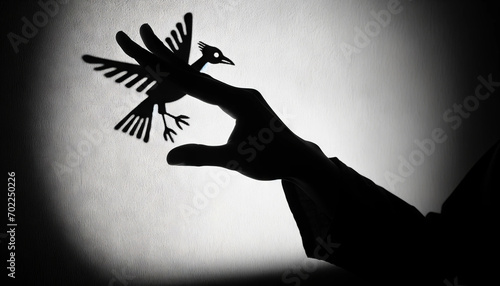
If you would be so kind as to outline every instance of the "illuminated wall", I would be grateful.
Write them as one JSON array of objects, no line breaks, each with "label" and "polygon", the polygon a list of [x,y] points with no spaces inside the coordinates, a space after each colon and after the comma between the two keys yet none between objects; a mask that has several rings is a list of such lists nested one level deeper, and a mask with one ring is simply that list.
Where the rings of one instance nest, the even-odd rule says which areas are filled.
[{"label": "illuminated wall", "polygon": [[[209,65],[203,71],[231,85],[257,88],[282,119],[296,134],[319,145],[328,156],[334,156],[424,212],[437,211],[461,178],[498,135],[490,121],[499,102],[496,98],[480,100],[478,108],[467,96],[474,95],[474,88],[495,71],[487,69],[494,47],[473,28],[467,30],[460,15],[477,12],[472,4],[437,4],[430,1],[229,1],[72,1],[60,5],[60,10],[38,34],[36,40],[38,58],[31,73],[35,80],[36,99],[31,103],[36,165],[42,177],[54,216],[67,240],[85,260],[108,273],[125,269],[137,281],[182,281],[282,271],[301,262],[305,257],[298,231],[285,199],[279,182],[258,182],[219,168],[172,167],[166,163],[166,154],[174,147],[185,143],[224,144],[235,122],[216,107],[207,105],[188,96],[166,107],[171,113],[190,115],[190,126],[179,132],[174,144],[162,140],[163,125],[159,116],[154,117],[150,143],[146,143],[113,129],[114,125],[146,96],[104,77],[80,58],[84,54],[133,63],[121,50],[115,40],[115,33],[121,29],[140,44],[139,27],[148,22],[160,38],[166,37],[187,11],[193,13],[193,39],[190,63],[202,55],[195,45],[199,40],[219,48],[237,65]],[[470,118],[455,119],[454,103],[470,108]]]}]

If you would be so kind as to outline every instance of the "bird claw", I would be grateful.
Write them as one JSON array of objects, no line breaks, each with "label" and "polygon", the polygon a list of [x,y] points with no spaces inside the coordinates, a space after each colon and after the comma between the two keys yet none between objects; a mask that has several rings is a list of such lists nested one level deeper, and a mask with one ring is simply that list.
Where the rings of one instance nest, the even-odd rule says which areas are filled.
[{"label": "bird claw", "polygon": [[180,116],[175,116],[173,117],[175,121],[175,122],[179,129],[183,130],[183,129],[180,123],[182,123],[188,126],[189,126],[189,123],[184,120],[185,119],[189,119],[189,117],[184,115],[178,115]]},{"label": "bird claw", "polygon": [[163,134],[165,140],[168,141],[169,141],[168,139],[169,137],[171,141],[174,142],[173,138],[172,133],[175,135],[177,135],[177,134],[173,129],[166,127],[166,128]]}]

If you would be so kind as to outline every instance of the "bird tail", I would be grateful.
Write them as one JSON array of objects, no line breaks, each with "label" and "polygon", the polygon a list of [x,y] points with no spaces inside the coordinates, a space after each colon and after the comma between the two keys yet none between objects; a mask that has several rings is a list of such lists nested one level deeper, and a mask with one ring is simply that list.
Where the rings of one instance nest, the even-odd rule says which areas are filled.
[{"label": "bird tail", "polygon": [[142,138],[144,142],[148,143],[151,128],[152,124],[152,120],[153,104],[147,99],[142,102],[122,119],[114,128],[116,130],[122,129],[122,132],[127,133],[132,136],[136,135],[136,138],[140,139]]}]

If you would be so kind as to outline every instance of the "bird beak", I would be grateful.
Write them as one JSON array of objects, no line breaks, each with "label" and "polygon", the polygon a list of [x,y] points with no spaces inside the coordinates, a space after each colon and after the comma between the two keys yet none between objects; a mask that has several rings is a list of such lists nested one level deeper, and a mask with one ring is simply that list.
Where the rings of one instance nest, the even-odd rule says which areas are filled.
[{"label": "bird beak", "polygon": [[231,60],[224,56],[220,59],[221,63],[232,65],[235,65]]}]

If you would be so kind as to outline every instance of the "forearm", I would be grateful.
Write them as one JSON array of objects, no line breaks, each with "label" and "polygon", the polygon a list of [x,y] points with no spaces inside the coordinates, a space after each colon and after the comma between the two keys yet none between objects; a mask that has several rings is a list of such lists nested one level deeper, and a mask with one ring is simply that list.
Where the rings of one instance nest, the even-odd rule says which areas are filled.
[{"label": "forearm", "polygon": [[[302,236],[303,243],[308,257],[324,260],[363,276],[392,276],[396,275],[409,276],[413,266],[423,268],[417,264],[423,259],[427,258],[425,236],[425,221],[423,216],[412,206],[403,201],[359,174],[335,158],[330,160],[331,165],[318,161],[318,168],[311,168],[298,180],[283,183],[287,199]],[[341,245],[335,252],[323,258],[316,257],[315,251],[320,245],[319,241]],[[320,209],[320,213],[314,211],[314,206]],[[312,199],[307,202],[307,197]]]},{"label": "forearm", "polygon": [[333,219],[334,211],[334,206],[338,201],[338,191],[342,191],[338,189],[339,174],[339,170],[335,163],[325,156],[315,155],[315,158],[309,160],[305,163],[305,167],[301,169],[301,173],[294,177],[285,179],[285,181],[292,183],[303,191],[325,215],[331,219]]}]

